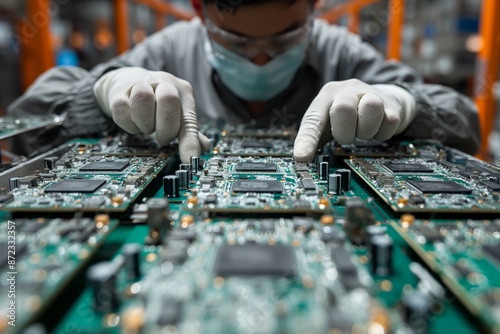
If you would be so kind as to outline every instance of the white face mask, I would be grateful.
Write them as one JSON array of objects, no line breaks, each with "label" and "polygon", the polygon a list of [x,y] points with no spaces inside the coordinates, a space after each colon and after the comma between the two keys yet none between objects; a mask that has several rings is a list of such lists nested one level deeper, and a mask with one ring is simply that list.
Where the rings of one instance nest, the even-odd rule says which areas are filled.
[{"label": "white face mask", "polygon": [[247,101],[266,101],[276,96],[283,91],[289,86],[298,70],[304,61],[305,57],[308,40],[306,38],[303,42],[280,54],[264,65],[260,66],[214,42],[206,41],[205,46],[205,50],[210,64],[215,69],[224,85],[237,96]]}]

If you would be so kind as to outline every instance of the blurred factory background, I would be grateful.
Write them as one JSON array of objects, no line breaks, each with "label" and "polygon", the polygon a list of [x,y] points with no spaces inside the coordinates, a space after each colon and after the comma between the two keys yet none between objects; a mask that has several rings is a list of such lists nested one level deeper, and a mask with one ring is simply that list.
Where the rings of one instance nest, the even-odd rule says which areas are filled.
[{"label": "blurred factory background", "polygon": [[[46,69],[56,65],[80,66],[88,69],[115,56],[143,40],[146,36],[178,19],[188,19],[194,15],[188,0],[1,0],[0,7],[0,112],[3,115],[8,104],[21,94],[36,77]],[[485,43],[481,29],[481,19],[485,12],[486,0],[322,0],[318,3],[318,14],[333,23],[347,26],[384,53],[408,63],[422,74],[426,81],[450,86],[474,98],[479,87],[488,86],[488,82],[480,82],[486,77],[498,82],[498,60],[493,68],[495,73],[479,74],[485,62],[479,58]],[[495,157],[500,157],[500,117],[496,119],[496,131],[490,137],[490,151]],[[404,15],[398,15],[403,21],[398,23],[401,28],[398,36],[391,36],[390,26],[392,17],[399,11],[398,4],[404,3]],[[489,117],[482,122],[493,122],[491,116],[499,113],[489,109]],[[494,109],[488,100],[487,108]],[[500,38],[500,28],[496,38]],[[490,97],[495,95],[489,90]]]}]

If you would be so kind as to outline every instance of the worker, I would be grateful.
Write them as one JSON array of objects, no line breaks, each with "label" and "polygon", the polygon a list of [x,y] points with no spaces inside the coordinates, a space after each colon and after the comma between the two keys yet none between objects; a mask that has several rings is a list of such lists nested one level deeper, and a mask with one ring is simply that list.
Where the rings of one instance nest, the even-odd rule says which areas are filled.
[{"label": "worker", "polygon": [[178,137],[181,160],[185,162],[192,156],[198,156],[207,145],[207,138],[198,132],[199,125],[222,121],[235,124],[250,122],[259,126],[299,126],[294,148],[294,158],[299,161],[308,161],[312,159],[320,143],[333,138],[343,145],[357,140],[420,139],[435,139],[469,153],[474,153],[479,145],[479,122],[474,104],[470,99],[449,88],[438,85],[425,84],[414,70],[397,61],[387,61],[372,47],[345,29],[314,18],[314,0],[191,0],[198,16],[190,21],[175,23],[154,34],[127,52],[89,71],[76,67],[58,67],[45,72],[9,109],[10,114],[45,113],[66,114],[63,130],[49,139],[82,136],[107,130],[111,120],[128,133],[154,134],[159,144],[166,145]]}]

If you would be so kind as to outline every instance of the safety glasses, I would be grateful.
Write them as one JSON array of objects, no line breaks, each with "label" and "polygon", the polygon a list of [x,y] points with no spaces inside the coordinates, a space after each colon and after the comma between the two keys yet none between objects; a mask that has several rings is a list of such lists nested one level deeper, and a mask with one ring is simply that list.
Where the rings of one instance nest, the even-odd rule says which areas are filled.
[{"label": "safety glasses", "polygon": [[305,25],[292,31],[266,38],[253,38],[245,37],[231,33],[222,29],[213,23],[206,14],[205,24],[209,37],[212,41],[237,54],[248,59],[251,59],[261,52],[265,53],[271,57],[273,57],[290,49],[299,44],[308,38],[312,29],[313,19],[313,15],[311,12]]}]

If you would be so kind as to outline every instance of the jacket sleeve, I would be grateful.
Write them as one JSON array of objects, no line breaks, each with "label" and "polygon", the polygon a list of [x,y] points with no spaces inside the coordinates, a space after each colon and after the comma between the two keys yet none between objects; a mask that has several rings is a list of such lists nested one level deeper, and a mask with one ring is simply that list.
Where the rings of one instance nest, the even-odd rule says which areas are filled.
[{"label": "jacket sleeve", "polygon": [[[58,143],[62,143],[72,137],[81,136],[106,134],[115,129],[114,122],[101,111],[93,95],[92,88],[97,79],[107,72],[121,67],[136,66],[142,67],[152,70],[167,70],[167,58],[165,54],[168,46],[168,35],[165,29],[148,38],[128,52],[105,63],[99,65],[90,71],[77,67],[55,67],[45,72],[28,88],[26,92],[11,104],[7,110],[8,114],[14,116],[47,114],[64,115],[65,119],[61,128],[54,135],[54,129],[50,130],[50,136],[59,138]],[[43,140],[27,143],[16,146],[21,150],[20,154],[26,154],[28,146],[35,145],[31,149],[37,149]],[[44,137],[43,132],[37,135]],[[27,136],[20,140],[26,140]]]},{"label": "jacket sleeve", "polygon": [[335,80],[344,80],[355,78],[370,84],[392,84],[400,86],[410,92],[416,100],[417,114],[415,119],[403,133],[397,136],[397,139],[432,139],[470,154],[474,154],[478,150],[480,143],[480,130],[477,110],[472,100],[448,87],[431,84],[425,84],[417,72],[405,64],[395,61],[386,61],[381,54],[368,44],[361,41],[358,36],[343,31],[336,40],[335,47],[330,48],[330,54],[340,62],[333,68],[337,71]]}]

